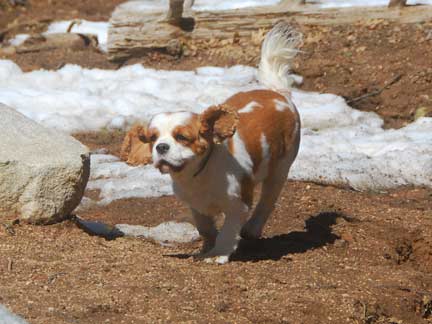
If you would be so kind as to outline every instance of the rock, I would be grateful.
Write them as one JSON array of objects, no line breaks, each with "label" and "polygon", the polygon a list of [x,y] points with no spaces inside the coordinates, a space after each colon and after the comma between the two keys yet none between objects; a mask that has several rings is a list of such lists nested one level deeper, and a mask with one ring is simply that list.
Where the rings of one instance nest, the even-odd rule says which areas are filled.
[{"label": "rock", "polygon": [[16,53],[20,54],[34,52],[49,51],[57,49],[70,49],[74,51],[82,50],[92,45],[95,49],[98,45],[98,41],[96,35],[89,35],[73,33],[54,33],[52,34],[43,35],[41,34],[32,36],[25,40],[23,44],[20,45],[15,48]]},{"label": "rock", "polygon": [[117,238],[126,235],[115,227],[98,221],[85,220],[76,215],[74,220],[78,227],[80,228],[88,234],[105,238],[107,240],[113,240]]},{"label": "rock", "polygon": [[27,322],[21,318],[9,312],[4,306],[0,304],[0,324],[27,324]]},{"label": "rock", "polygon": [[149,227],[137,225],[119,224],[115,226],[116,228],[126,236],[142,237],[144,238],[153,240],[162,244],[171,243],[186,243],[195,241],[199,239],[199,234],[196,228],[192,224],[184,222],[179,223],[172,221],[162,223],[157,226],[153,227]]},{"label": "rock", "polygon": [[172,243],[186,243],[193,242],[199,239],[200,236],[195,226],[187,222],[180,222],[170,221],[162,223],[154,227],[150,227],[138,225],[120,224],[113,226],[98,221],[86,220],[78,216],[74,216],[74,220],[78,227],[90,235],[102,237],[108,240],[113,240],[120,237],[126,236],[135,237],[139,237],[151,240],[164,245]]},{"label": "rock", "polygon": [[79,142],[69,136],[54,130],[47,129],[11,108],[0,103],[0,128],[2,132],[0,139],[0,216],[17,216],[21,219],[35,224],[44,224],[58,221],[69,215],[81,201],[89,176],[90,166],[90,159],[88,149]]}]

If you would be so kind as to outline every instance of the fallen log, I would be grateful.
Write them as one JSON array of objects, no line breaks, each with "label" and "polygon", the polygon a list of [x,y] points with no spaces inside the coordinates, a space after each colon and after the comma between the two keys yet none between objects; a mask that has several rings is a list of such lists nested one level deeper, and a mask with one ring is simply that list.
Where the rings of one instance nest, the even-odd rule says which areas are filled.
[{"label": "fallen log", "polygon": [[133,57],[138,57],[151,50],[165,50],[169,47],[173,47],[173,42],[184,43],[191,41],[205,41],[231,39],[238,37],[251,37],[254,32],[270,29],[279,19],[289,19],[299,24],[312,25],[328,25],[352,23],[367,19],[385,19],[402,23],[417,23],[432,19],[432,10],[425,10],[423,6],[406,6],[403,11],[397,8],[391,9],[384,7],[354,8],[320,9],[310,5],[292,6],[283,3],[278,6],[248,8],[236,10],[195,12],[188,10],[183,13],[190,16],[172,19],[172,15],[167,17],[167,8],[149,11],[139,11],[130,6],[121,5],[114,11],[110,21],[108,36],[108,56],[110,60],[121,61]]}]

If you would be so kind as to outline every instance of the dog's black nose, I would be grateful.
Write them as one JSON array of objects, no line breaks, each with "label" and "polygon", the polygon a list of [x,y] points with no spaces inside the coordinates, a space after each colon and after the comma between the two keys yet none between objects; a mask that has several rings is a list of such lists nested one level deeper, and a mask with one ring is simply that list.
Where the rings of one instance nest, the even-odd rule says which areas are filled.
[{"label": "dog's black nose", "polygon": [[156,146],[157,153],[158,152],[160,154],[164,154],[169,151],[170,146],[168,144],[164,143],[161,143]]}]

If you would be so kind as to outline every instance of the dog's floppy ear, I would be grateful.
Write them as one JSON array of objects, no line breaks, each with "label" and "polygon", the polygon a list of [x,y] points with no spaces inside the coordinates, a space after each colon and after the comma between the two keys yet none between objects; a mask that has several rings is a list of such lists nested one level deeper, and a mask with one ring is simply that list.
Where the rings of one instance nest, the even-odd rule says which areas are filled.
[{"label": "dog's floppy ear", "polygon": [[129,164],[134,166],[146,164],[151,163],[151,153],[150,144],[147,144],[147,135],[146,137],[147,130],[146,126],[139,124],[132,127],[126,135],[123,141],[121,148],[120,155],[121,159],[125,161]]},{"label": "dog's floppy ear", "polygon": [[146,144],[150,142],[150,140],[148,137],[148,131],[147,126],[141,125],[137,125],[132,129],[134,133],[134,136],[137,136],[141,142],[146,143]]},{"label": "dog's floppy ear", "polygon": [[206,109],[200,116],[200,120],[201,124],[200,129],[200,134],[204,137],[209,139],[213,138],[213,140],[216,144],[220,144],[224,139],[234,136],[237,126],[239,117],[236,111],[230,106],[226,104],[222,104],[220,105],[212,106]]}]

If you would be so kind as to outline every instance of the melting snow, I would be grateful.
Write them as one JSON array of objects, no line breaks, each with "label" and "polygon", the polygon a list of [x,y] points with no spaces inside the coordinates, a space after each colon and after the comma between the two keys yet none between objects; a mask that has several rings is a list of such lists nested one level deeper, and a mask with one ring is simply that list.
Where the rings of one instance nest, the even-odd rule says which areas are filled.
[{"label": "melting snow", "polygon": [[[195,0],[194,4],[192,8],[197,11],[218,10],[226,10],[239,9],[248,7],[265,6],[276,5],[280,3],[280,0],[223,0],[219,1],[209,0]],[[351,7],[362,6],[387,6],[390,0],[310,0],[306,0],[307,5],[316,5],[323,8]],[[167,0],[132,0],[121,5],[123,9],[138,11],[156,11],[167,10],[169,1]],[[408,0],[407,4],[412,5],[425,4],[432,5],[432,0]]]},{"label": "melting snow", "polygon": [[9,40],[9,44],[13,46],[19,46],[25,42],[30,36],[29,34],[16,34],[14,38]]},{"label": "melting snow", "polygon": [[[318,5],[323,8],[334,8],[351,7],[355,7],[359,6],[363,7],[370,6],[386,6],[389,4],[389,0],[332,0],[315,0],[311,1],[305,1],[308,3],[313,3]],[[407,3],[409,5],[418,5],[423,4],[428,5],[432,5],[432,0],[408,0]]]},{"label": "melting snow", "polygon": [[[244,8],[248,7],[265,6],[274,5],[278,4],[281,0],[221,0],[217,1],[211,0],[195,0],[192,8],[197,11],[216,10],[228,10]],[[132,0],[134,1],[129,1],[121,5],[122,9],[137,11],[159,11],[168,9],[169,0]],[[188,0],[186,0],[187,4]]]},{"label": "melting snow", "polygon": [[[136,121],[145,121],[157,112],[183,110],[200,112],[210,105],[222,102],[235,92],[261,88],[256,79],[256,68],[237,66],[229,68],[203,67],[193,71],[160,71],[145,68],[140,65],[128,66],[116,71],[90,70],[74,65],[68,65],[57,71],[37,71],[24,73],[11,61],[0,60],[0,101],[15,108],[29,117],[49,127],[71,132],[117,127],[124,128]],[[302,120],[302,141],[299,155],[290,174],[291,178],[334,184],[345,184],[360,190],[389,188],[404,185],[422,185],[432,187],[432,118],[422,118],[400,130],[383,130],[381,118],[377,114],[353,110],[340,96],[293,90],[293,99],[299,110]],[[101,205],[120,198],[158,196],[172,194],[169,176],[163,176],[151,166],[131,167],[111,156],[99,154],[92,156],[92,171],[88,189],[101,189]]]},{"label": "melting snow", "polygon": [[[210,0],[196,0],[192,8],[197,11],[216,10],[228,10],[245,8],[249,7],[266,6],[270,6],[279,4],[281,0],[222,0],[218,1]],[[310,0],[306,0],[306,3],[310,5],[316,4],[322,8],[334,8],[357,7],[380,6],[387,6],[390,0]],[[132,0],[121,5],[123,9],[138,11],[155,11],[166,10],[168,7],[168,0]],[[430,5],[432,4],[432,0],[408,0],[407,5],[416,5],[423,4]]]},{"label": "melting snow", "polygon": [[[95,235],[110,240],[125,236],[139,237],[152,240],[163,245],[168,245],[172,243],[186,243],[195,241],[199,239],[199,234],[196,228],[192,224],[184,222],[177,222],[171,221],[162,223],[154,227],[149,227],[138,225],[118,224],[114,226],[97,221],[87,220],[77,216],[75,220],[79,228],[91,235]],[[1,307],[0,309],[0,316],[1,314]],[[0,324],[2,323],[0,317]]]},{"label": "melting snow", "polygon": [[157,226],[153,227],[149,227],[137,225],[119,224],[115,226],[121,232],[128,236],[142,237],[147,239],[151,239],[162,244],[171,243],[186,243],[195,241],[199,239],[199,234],[196,228],[192,224],[184,222],[180,223],[171,221],[162,223]]},{"label": "melting snow", "polygon": [[[169,175],[162,175],[157,169],[150,165],[139,167],[129,167],[126,163],[119,161],[118,157],[107,155],[91,154],[91,169],[90,180],[86,189],[93,190],[100,190],[100,196],[102,199],[98,203],[103,205],[111,202],[117,199],[137,197],[158,197],[173,194],[171,186],[171,181]],[[91,204],[91,201],[86,201],[85,204]]]},{"label": "melting snow", "polygon": [[255,68],[238,66],[227,69],[207,67],[194,71],[162,71],[147,69],[140,65],[129,66],[116,71],[92,69],[84,69],[76,65],[68,65],[57,71],[47,71],[43,70],[23,73],[13,61],[0,60],[0,101],[18,110],[27,116],[47,126],[68,132],[74,132],[107,128],[123,128],[138,120],[146,120],[152,115],[160,111],[189,110],[199,112],[211,103],[218,102],[241,89],[251,88],[250,83],[255,80]]}]

